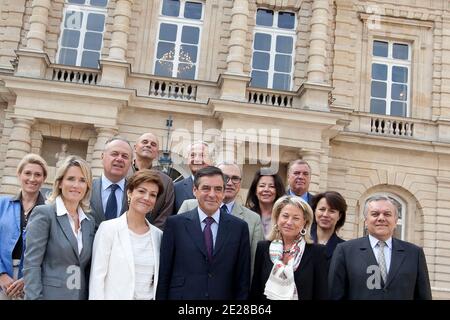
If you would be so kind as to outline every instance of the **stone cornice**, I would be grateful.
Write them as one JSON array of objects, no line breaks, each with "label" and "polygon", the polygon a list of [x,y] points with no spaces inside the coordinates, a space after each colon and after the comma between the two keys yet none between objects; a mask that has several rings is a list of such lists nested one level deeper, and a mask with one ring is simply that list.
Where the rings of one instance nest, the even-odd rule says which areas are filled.
[{"label": "stone cornice", "polygon": [[366,22],[366,21],[370,19],[374,19],[374,15],[376,15],[376,21],[379,22],[390,24],[402,25],[406,25],[418,27],[431,28],[435,25],[433,21],[426,20],[412,19],[404,17],[393,17],[384,15],[377,13],[366,13],[360,12],[359,15],[361,20]]}]

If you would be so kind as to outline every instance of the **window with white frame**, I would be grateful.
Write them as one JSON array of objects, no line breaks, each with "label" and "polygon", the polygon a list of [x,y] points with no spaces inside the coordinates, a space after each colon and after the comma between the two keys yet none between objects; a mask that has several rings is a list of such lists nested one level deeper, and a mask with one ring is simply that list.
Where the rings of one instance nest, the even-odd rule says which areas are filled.
[{"label": "window with white frame", "polygon": [[[364,203],[364,207],[362,208],[365,208],[368,199],[375,196],[381,196],[379,195],[390,197],[388,198],[394,199],[397,204],[398,210],[398,219],[395,231],[393,236],[398,239],[405,240],[405,233],[406,227],[405,229],[406,215],[406,203],[399,197],[398,196],[391,193],[377,193],[369,196]],[[367,235],[367,231],[368,230],[364,229],[364,235]]]},{"label": "window with white frame", "polygon": [[91,68],[98,68],[101,51],[103,44],[103,35],[105,27],[106,11],[108,0],[67,0],[66,3],[59,42],[59,49],[57,55],[57,62],[60,64],[72,65]]},{"label": "window with white frame", "polygon": [[371,86],[370,109],[370,113],[405,117],[409,116],[410,110],[410,87],[411,65],[411,49],[409,44],[391,41],[374,40],[373,43],[371,72]]},{"label": "window with white frame", "polygon": [[161,7],[157,43],[155,54],[155,59],[154,74],[162,76],[173,77],[184,79],[195,79],[197,75],[198,58],[200,49],[200,43],[204,12],[204,6],[203,2],[180,0],[163,0]]},{"label": "window with white frame", "polygon": [[294,67],[295,37],[296,39],[296,18],[295,14],[290,12],[276,11],[264,9],[258,9],[256,15],[256,24],[254,32],[252,62],[251,81],[250,85],[256,87],[269,88],[279,90],[292,90]]}]

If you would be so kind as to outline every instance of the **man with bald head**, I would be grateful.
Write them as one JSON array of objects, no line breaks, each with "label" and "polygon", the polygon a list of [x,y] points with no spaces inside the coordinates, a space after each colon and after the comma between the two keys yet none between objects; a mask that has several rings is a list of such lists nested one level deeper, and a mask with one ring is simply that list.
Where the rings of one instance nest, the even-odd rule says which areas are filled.
[{"label": "man with bald head", "polygon": [[175,196],[174,210],[173,214],[177,214],[181,206],[185,200],[191,199],[195,199],[193,192],[193,178],[199,170],[212,164],[209,153],[210,151],[207,142],[199,141],[188,146],[186,158],[191,174],[192,175],[180,181],[176,182],[174,186]]},{"label": "man with bald head", "polygon": [[141,169],[152,169],[159,175],[163,183],[164,189],[163,193],[158,196],[154,209],[147,214],[147,218],[152,224],[161,229],[163,229],[167,217],[171,215],[173,211],[174,197],[174,186],[171,178],[162,172],[152,168],[154,160],[158,158],[159,150],[159,141],[156,135],[152,133],[143,133],[137,140],[134,146],[135,155],[135,159],[132,166],[133,173]]},{"label": "man with bald head", "polygon": [[119,216],[128,209],[127,201],[127,197],[125,193],[126,183],[126,177],[131,164],[133,155],[132,148],[127,140],[119,136],[115,136],[106,142],[101,156],[103,168],[103,172],[101,177],[93,180],[92,193],[90,201],[90,205],[92,209],[91,213],[95,220],[96,229],[102,221],[112,219]]}]

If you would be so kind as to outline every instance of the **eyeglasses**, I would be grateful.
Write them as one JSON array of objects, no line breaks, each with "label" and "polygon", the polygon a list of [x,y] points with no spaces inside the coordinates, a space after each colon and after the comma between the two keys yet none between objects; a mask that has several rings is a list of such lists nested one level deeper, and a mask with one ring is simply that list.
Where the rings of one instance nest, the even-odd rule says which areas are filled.
[{"label": "eyeglasses", "polygon": [[233,184],[238,184],[242,179],[241,177],[237,176],[231,176],[231,177],[227,175],[224,175],[225,181],[226,183],[231,180]]}]

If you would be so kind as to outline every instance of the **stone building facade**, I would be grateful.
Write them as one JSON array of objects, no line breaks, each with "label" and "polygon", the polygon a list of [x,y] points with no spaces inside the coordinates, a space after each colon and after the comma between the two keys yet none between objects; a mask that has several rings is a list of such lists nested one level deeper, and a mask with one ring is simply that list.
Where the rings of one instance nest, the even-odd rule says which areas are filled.
[{"label": "stone building facade", "polygon": [[[256,168],[269,164],[285,177],[287,162],[301,157],[312,165],[311,191],[337,190],[343,194],[349,205],[347,221],[340,235],[347,239],[363,235],[362,211],[367,197],[377,193],[387,193],[397,198],[403,207],[398,236],[422,246],[426,254],[434,298],[450,298],[450,0],[159,0],[0,0],[0,193],[13,194],[18,188],[15,171],[18,162],[28,151],[52,158],[51,143],[80,143],[95,175],[101,174],[101,153],[105,141],[117,133],[133,141],[144,132],[151,131],[160,136],[161,147],[171,146],[175,169],[184,176],[190,174],[183,162],[182,146],[194,140],[209,140],[215,145],[217,158],[230,157],[239,158],[244,171],[243,198]],[[167,143],[166,119],[170,116],[173,121],[171,143]],[[47,187],[51,184],[55,167],[51,166]]]}]

